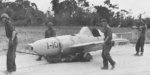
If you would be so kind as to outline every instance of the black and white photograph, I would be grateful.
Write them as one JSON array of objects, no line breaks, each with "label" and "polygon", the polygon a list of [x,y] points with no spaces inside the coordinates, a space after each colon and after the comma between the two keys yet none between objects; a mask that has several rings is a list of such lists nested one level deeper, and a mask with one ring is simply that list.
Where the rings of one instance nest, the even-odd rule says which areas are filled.
[{"label": "black and white photograph", "polygon": [[0,0],[0,75],[150,75],[150,29],[150,0]]}]

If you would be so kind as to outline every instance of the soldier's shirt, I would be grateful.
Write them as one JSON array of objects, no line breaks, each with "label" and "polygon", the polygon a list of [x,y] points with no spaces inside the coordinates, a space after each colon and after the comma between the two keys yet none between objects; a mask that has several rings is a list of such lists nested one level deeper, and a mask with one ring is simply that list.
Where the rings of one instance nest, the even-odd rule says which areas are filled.
[{"label": "soldier's shirt", "polygon": [[110,27],[109,26],[105,28],[104,34],[105,38],[104,39],[105,41],[107,37],[109,37],[107,41],[106,42],[106,44],[111,44],[112,40],[112,31]]},{"label": "soldier's shirt", "polygon": [[10,21],[5,21],[5,29],[7,38],[12,38],[12,34],[14,30],[15,32],[15,29]]},{"label": "soldier's shirt", "polygon": [[147,25],[145,25],[141,27],[141,30],[140,37],[144,37],[144,39],[146,35]]},{"label": "soldier's shirt", "polygon": [[56,36],[56,33],[52,28],[45,31],[45,38],[53,37]]}]

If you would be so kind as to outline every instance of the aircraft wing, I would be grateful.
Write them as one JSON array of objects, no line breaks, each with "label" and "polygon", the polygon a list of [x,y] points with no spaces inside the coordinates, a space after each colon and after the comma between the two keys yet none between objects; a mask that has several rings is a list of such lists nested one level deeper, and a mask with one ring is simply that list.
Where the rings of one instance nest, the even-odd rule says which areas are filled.
[{"label": "aircraft wing", "polygon": [[102,49],[102,46],[104,41],[95,41],[97,42],[92,42],[79,44],[76,44],[70,47],[73,49],[83,50],[84,52],[88,52],[100,50]]},{"label": "aircraft wing", "polygon": [[[103,45],[104,41],[95,41],[97,42],[92,42],[79,44],[76,44],[70,47],[73,49],[79,49],[79,50],[83,49],[85,53],[86,52],[89,52],[94,51],[101,50]],[[125,39],[113,39],[114,43],[114,45],[124,45],[129,43],[129,40]]]},{"label": "aircraft wing", "polygon": [[72,48],[77,47],[82,47],[86,46],[99,44],[103,44],[104,41],[95,41],[97,42],[92,42],[79,44],[74,44],[76,45],[71,46]]},{"label": "aircraft wing", "polygon": [[124,45],[129,43],[130,41],[126,39],[120,38],[118,39],[114,39],[112,40],[116,43],[113,45]]}]

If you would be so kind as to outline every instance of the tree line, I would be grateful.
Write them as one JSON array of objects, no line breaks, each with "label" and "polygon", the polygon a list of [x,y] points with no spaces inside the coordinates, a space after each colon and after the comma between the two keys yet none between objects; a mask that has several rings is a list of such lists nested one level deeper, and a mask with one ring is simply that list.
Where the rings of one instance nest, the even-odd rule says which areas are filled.
[{"label": "tree line", "polygon": [[[49,3],[52,4],[52,10],[48,10],[47,13],[44,13],[38,9],[36,4],[31,2],[27,0],[17,0],[14,2],[4,2],[1,0],[0,3],[0,14],[6,11],[10,13],[12,19],[16,25],[20,26],[25,25],[23,26],[36,25],[45,25],[49,22],[53,22],[55,25],[59,25],[80,26],[93,26],[97,25],[100,21],[101,18],[105,18],[108,19],[110,26],[115,27],[131,27],[138,24],[139,19],[136,19],[132,16],[128,16],[128,15],[130,12],[124,9],[120,10],[119,9],[118,5],[114,4],[112,4],[110,0],[106,0],[102,3],[104,3],[104,5],[94,5],[90,6],[89,2],[85,0],[65,0],[60,2],[60,0],[53,0]],[[150,28],[150,18],[144,18],[143,20]],[[115,10],[118,10],[118,12],[113,11]],[[53,12],[55,14],[50,14]]]},{"label": "tree line", "polygon": [[46,18],[44,17],[46,17],[44,13],[42,11],[38,10],[37,5],[34,3],[29,2],[31,1],[25,0],[17,0],[14,2],[4,2],[4,0],[1,0],[0,3],[0,14],[1,14],[5,12],[11,17],[11,19],[16,26],[21,26],[36,25],[42,25],[45,21]]}]

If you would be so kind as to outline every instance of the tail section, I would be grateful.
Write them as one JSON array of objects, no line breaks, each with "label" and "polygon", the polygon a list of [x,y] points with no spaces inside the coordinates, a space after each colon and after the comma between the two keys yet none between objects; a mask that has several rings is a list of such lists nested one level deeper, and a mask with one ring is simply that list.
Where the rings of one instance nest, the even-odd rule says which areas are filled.
[{"label": "tail section", "polygon": [[86,35],[93,36],[91,30],[87,27],[82,27],[79,33],[78,34]]}]

